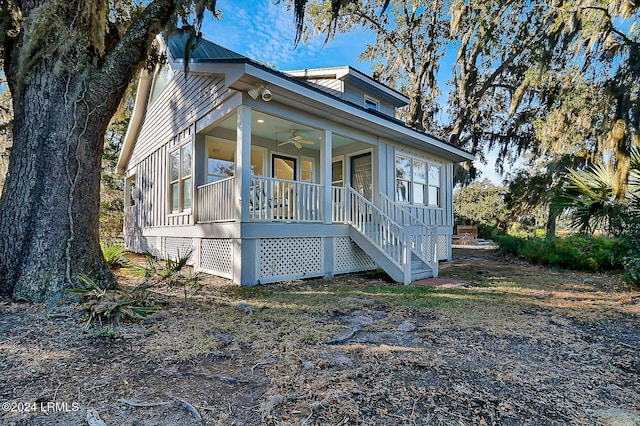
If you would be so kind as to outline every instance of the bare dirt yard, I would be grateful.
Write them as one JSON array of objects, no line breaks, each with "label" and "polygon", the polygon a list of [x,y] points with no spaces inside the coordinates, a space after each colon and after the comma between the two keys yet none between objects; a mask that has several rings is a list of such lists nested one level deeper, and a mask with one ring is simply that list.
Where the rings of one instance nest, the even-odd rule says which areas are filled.
[{"label": "bare dirt yard", "polygon": [[[552,270],[501,257],[487,250],[454,250],[454,261],[442,264],[440,276],[469,283],[461,286],[404,286],[388,282],[378,273],[342,276],[334,280],[305,280],[241,289],[219,279],[207,279],[201,292],[185,300],[181,289],[161,287],[150,289],[157,312],[139,322],[85,329],[75,306],[46,307],[0,301],[0,425],[84,425],[101,420],[107,425],[549,425],[640,425],[640,292],[626,287],[617,276]],[[137,279],[122,272],[122,290],[133,287]]]}]

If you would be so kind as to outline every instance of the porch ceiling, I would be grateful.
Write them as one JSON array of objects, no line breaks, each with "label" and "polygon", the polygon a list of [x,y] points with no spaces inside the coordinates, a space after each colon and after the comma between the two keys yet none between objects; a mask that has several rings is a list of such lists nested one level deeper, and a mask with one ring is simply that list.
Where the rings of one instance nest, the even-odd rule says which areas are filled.
[{"label": "porch ceiling", "polygon": [[[321,137],[320,130],[295,122],[280,118],[253,109],[252,114],[252,135],[276,143],[285,143],[293,135],[301,136],[305,142],[304,146],[306,148],[319,151]],[[351,144],[353,140],[334,133],[332,136],[332,148],[334,149]],[[226,119],[216,127],[235,132],[236,128],[236,119]]]}]

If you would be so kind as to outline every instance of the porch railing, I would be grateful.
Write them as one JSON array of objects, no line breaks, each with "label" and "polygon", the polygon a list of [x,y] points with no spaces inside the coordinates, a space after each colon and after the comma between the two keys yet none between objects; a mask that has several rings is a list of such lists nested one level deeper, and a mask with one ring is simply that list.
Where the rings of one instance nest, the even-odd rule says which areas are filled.
[{"label": "porch railing", "polygon": [[[404,226],[408,232],[412,251],[415,255],[432,269],[434,276],[437,276],[438,261],[437,257],[438,245],[437,225],[428,225],[418,217],[414,216],[411,210],[405,208],[405,206],[399,205],[383,194],[380,194],[380,205],[381,211],[397,223]],[[421,209],[416,211],[422,211]]]},{"label": "porch railing", "polygon": [[428,226],[450,226],[452,225],[445,217],[444,209],[438,207],[434,207],[410,205],[396,205],[401,209],[410,214]]},{"label": "porch railing", "polygon": [[258,220],[304,222],[322,222],[322,197],[323,185],[314,183],[286,180],[269,177],[253,175],[251,179],[250,188],[250,220]]},{"label": "porch railing", "polygon": [[235,191],[235,176],[197,187],[197,223],[232,221],[236,220],[235,201],[236,196]]},{"label": "porch railing", "polygon": [[[348,222],[358,231],[378,247],[395,263],[397,267],[404,269],[409,263],[409,258],[407,250],[407,235],[404,228],[395,222],[372,203],[352,188],[348,188],[344,191],[347,196],[346,214]],[[409,271],[404,272],[406,275]]]},{"label": "porch railing", "polygon": [[332,200],[332,222],[342,223],[346,223],[348,220],[347,215],[346,192],[346,188],[341,186],[331,186]]}]

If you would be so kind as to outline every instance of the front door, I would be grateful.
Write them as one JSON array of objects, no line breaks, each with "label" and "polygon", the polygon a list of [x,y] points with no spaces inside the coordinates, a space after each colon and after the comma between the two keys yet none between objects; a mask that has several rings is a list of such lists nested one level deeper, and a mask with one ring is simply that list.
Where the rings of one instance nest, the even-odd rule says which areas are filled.
[{"label": "front door", "polygon": [[[294,210],[294,196],[293,192],[295,188],[291,182],[277,181],[274,184],[273,193],[275,204],[274,218],[279,219],[292,219]],[[272,158],[272,177],[288,181],[295,181],[297,177],[297,159],[293,157],[286,157],[288,156],[274,154]]]},{"label": "front door", "polygon": [[274,154],[272,160],[272,176],[279,179],[290,180],[292,181],[296,179],[297,159],[296,158],[279,155]]},{"label": "front door", "polygon": [[368,200],[372,200],[373,185],[372,178],[372,156],[370,152],[351,157],[350,165],[351,171],[351,181],[350,183],[353,189],[359,193]]}]

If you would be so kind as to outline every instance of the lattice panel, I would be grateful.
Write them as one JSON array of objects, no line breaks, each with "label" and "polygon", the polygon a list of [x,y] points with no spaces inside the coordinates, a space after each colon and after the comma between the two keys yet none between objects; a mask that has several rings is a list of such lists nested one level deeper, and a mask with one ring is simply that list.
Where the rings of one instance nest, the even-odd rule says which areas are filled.
[{"label": "lattice panel", "polygon": [[447,234],[438,234],[438,260],[444,260],[448,259],[449,247],[450,242],[451,244],[451,236]]},{"label": "lattice panel", "polygon": [[322,243],[321,238],[272,238],[270,239],[260,239],[259,244],[259,279],[266,279],[271,280],[275,278],[286,279],[301,278],[307,276],[322,274]]},{"label": "lattice panel", "polygon": [[334,263],[336,273],[351,272],[359,271],[372,268],[376,266],[375,261],[365,252],[349,237],[337,237],[335,240],[335,254]]},{"label": "lattice panel", "polygon": [[[412,249],[416,250],[422,253],[425,259],[433,259],[432,241],[431,234],[429,234],[419,237],[415,235],[411,235],[411,245]],[[421,245],[420,247],[416,248],[417,241],[419,241]]]},{"label": "lattice panel", "polygon": [[201,242],[200,263],[200,267],[221,276],[228,277],[232,277],[233,267],[233,239],[202,239]]},{"label": "lattice panel", "polygon": [[[166,257],[172,259],[176,260],[180,257],[183,257],[194,250],[192,239],[190,238],[164,237],[164,246]],[[191,265],[193,261],[193,255],[189,262]]]}]

